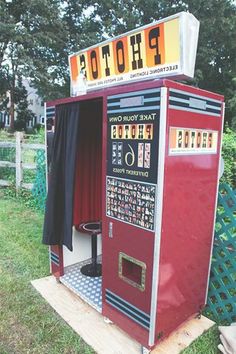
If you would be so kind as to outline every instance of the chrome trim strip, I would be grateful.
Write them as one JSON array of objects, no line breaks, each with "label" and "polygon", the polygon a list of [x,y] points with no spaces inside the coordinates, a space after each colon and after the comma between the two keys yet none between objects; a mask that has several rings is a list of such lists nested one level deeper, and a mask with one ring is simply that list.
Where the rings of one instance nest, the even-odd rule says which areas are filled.
[{"label": "chrome trim strip", "polygon": [[223,132],[224,121],[225,109],[225,103],[223,103],[222,119],[221,136],[220,149],[219,153],[218,172],[217,179],[218,177],[217,184],[216,194],[215,203],[215,208],[213,224],[212,237],[210,254],[209,261],[208,275],[207,280],[206,288],[205,301],[205,305],[207,302],[208,293],[209,285],[210,274],[211,266],[211,262],[212,258],[214,241],[215,225],[216,217],[217,205],[219,188],[220,170],[220,161],[222,150]]},{"label": "chrome trim strip", "polygon": [[48,249],[49,253],[48,251],[49,263],[50,274],[52,274],[52,266],[51,262],[52,264],[51,259],[51,246],[49,246]]},{"label": "chrome trim strip", "polygon": [[[156,96],[154,97],[148,98],[144,98],[143,101],[144,104],[148,102],[159,102],[160,100],[160,96]],[[119,101],[108,103],[108,105],[106,106],[111,107],[120,107],[120,99]],[[133,108],[136,109],[136,107],[138,107],[141,105],[135,106],[134,104]],[[146,107],[148,107],[147,105]]]},{"label": "chrome trim strip", "polygon": [[[156,184],[148,182],[139,181],[131,179],[128,179],[128,181],[134,182],[138,184],[142,184],[147,185],[156,186]],[[127,181],[127,178],[118,177],[107,175],[106,174],[106,178],[110,178],[115,179]]]},{"label": "chrome trim strip", "polygon": [[155,102],[160,101],[160,96],[154,96],[156,97],[146,98],[144,96],[144,103],[149,102]]},{"label": "chrome trim strip", "polygon": [[47,112],[46,114],[46,118],[54,117],[55,115],[55,111],[53,112]]},{"label": "chrome trim strip", "polygon": [[142,107],[136,106],[133,108],[128,108],[112,110],[108,110],[107,112],[108,114],[113,113],[131,112],[135,112],[134,113],[142,111],[153,110],[159,110],[160,108],[160,106],[158,105],[156,106],[147,106],[143,107],[142,105]]},{"label": "chrome trim strip", "polygon": [[[183,103],[188,104],[190,103],[189,99],[180,98],[172,96],[170,96],[169,99],[171,101]],[[218,111],[220,114],[221,112],[221,106],[219,107],[211,105],[210,105],[206,103],[206,108],[205,112],[208,109],[212,109]],[[199,112],[203,111],[205,111],[197,108],[196,108],[196,110],[201,111]],[[191,106],[188,108],[192,108]],[[208,100],[203,101],[205,102]],[[183,107],[186,108],[188,107]],[[190,96],[189,98],[191,98]]]},{"label": "chrome trim strip", "polygon": [[114,307],[119,311],[123,313],[128,317],[143,327],[147,329],[149,329],[150,323],[150,316],[137,308],[123,299],[121,298],[117,295],[106,289],[105,295],[105,299],[107,303]]},{"label": "chrome trim strip", "polygon": [[148,330],[150,328],[148,327],[142,323],[141,323],[136,319],[135,319],[130,315],[126,312],[118,307],[114,304],[110,302],[110,301],[106,299],[106,302],[110,305],[117,309],[117,310],[121,312],[131,319],[135,322],[137,323]]},{"label": "chrome trim strip", "polygon": [[51,256],[52,256],[58,259],[59,261],[59,256],[55,253],[52,251],[51,252]]},{"label": "chrome trim strip", "polygon": [[109,100],[117,98],[121,98],[126,97],[126,98],[134,96],[138,96],[143,94],[147,94],[160,92],[160,89],[156,89],[156,88],[154,89],[149,89],[138,91],[127,93],[120,94],[109,96],[108,97],[108,103],[109,101]]},{"label": "chrome trim strip", "polygon": [[149,328],[150,317],[149,319],[148,317],[148,319],[141,316],[137,313],[132,310],[132,309],[127,307],[116,299],[116,298],[113,297],[108,294],[106,294],[106,299],[107,301],[111,301],[116,302],[114,303],[118,305],[116,306],[123,308],[123,310],[129,312],[134,315],[134,316],[139,318],[142,322],[146,323],[146,326],[147,324]]},{"label": "chrome trim strip", "polygon": [[141,310],[136,307],[125,300],[116,294],[111,291],[107,289],[106,288],[106,293],[112,295],[117,298],[119,299],[128,305],[131,306],[139,312],[143,314],[145,316],[149,318],[151,317],[148,314]]},{"label": "chrome trim strip", "polygon": [[[44,133],[45,143],[44,141],[45,149],[45,166],[46,184],[46,191],[48,194],[48,168],[47,151],[47,122],[46,124],[47,118],[46,112],[47,110],[47,105],[45,101],[44,103],[44,129],[45,135]],[[49,266],[50,274],[52,274],[51,254],[51,246],[48,247]]]},{"label": "chrome trim strip", "polygon": [[59,261],[52,257],[51,258],[51,262],[52,262],[59,266]]},{"label": "chrome trim strip", "polygon": [[222,107],[221,106],[219,107],[207,104],[206,105],[206,109],[213,109],[219,111],[220,114],[221,112]]},{"label": "chrome trim strip", "polygon": [[203,96],[196,94],[191,93],[191,92],[179,90],[177,89],[170,88],[170,95],[171,97],[171,92],[180,93],[178,94],[186,95],[198,98],[205,100],[214,102],[222,104],[220,103],[223,103],[219,100],[214,99],[206,97],[207,96]]},{"label": "chrome trim strip", "polygon": [[51,259],[51,263],[53,263],[57,266],[59,266],[59,263],[54,260]]},{"label": "chrome trim strip", "polygon": [[47,112],[54,111],[55,111],[55,106],[49,106],[51,107],[46,107]]},{"label": "chrome trim strip", "polygon": [[174,96],[170,96],[169,99],[170,100],[178,102],[180,102],[188,104],[189,102],[189,98],[183,99],[185,98],[179,98]]},{"label": "chrome trim strip", "polygon": [[57,265],[58,267],[59,265],[59,261],[55,259],[51,256],[51,262]]},{"label": "chrome trim strip", "polygon": [[163,199],[164,177],[165,150],[166,133],[167,105],[167,88],[163,87],[161,90],[160,117],[159,142],[158,170],[157,190],[155,205],[157,206],[157,210],[155,232],[155,241],[154,246],[153,265],[152,288],[151,303],[150,320],[149,341],[150,346],[154,345],[155,341],[155,332],[156,318],[158,295],[159,272],[160,250],[161,238],[162,216]]},{"label": "chrome trim strip", "polygon": [[59,262],[59,258],[51,253],[51,259],[53,259],[57,261],[58,262]]},{"label": "chrome trim strip", "polygon": [[219,114],[206,111],[203,111],[199,110],[186,107],[177,106],[169,105],[169,108],[173,109],[186,111],[195,113],[207,115],[212,116],[220,117],[221,116],[220,112]]}]

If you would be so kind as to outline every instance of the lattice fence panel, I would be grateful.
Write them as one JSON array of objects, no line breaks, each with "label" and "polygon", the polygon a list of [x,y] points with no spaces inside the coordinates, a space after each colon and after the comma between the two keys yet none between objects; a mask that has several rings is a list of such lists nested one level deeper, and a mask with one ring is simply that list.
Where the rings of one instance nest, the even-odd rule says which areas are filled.
[{"label": "lattice fence panel", "polygon": [[44,210],[45,206],[46,196],[47,193],[46,188],[46,169],[45,150],[37,150],[36,159],[37,166],[34,184],[32,190],[32,194],[35,199],[35,203],[38,208],[42,210]]},{"label": "lattice fence panel", "polygon": [[231,189],[229,185],[225,184],[220,184],[218,199],[218,205],[215,230],[215,238],[213,251],[213,255],[207,305],[207,313],[216,320],[230,323],[236,320],[236,191]]}]

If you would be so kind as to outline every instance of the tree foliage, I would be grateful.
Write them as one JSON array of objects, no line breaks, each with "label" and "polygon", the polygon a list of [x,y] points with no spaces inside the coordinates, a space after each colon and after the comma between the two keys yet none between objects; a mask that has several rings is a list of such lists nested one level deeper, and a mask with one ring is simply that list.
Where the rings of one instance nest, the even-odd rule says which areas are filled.
[{"label": "tree foliage", "polygon": [[16,121],[14,122],[14,126],[15,130],[26,130],[26,126],[29,121],[33,119],[35,115],[34,114],[28,107],[28,102],[27,98],[28,94],[27,91],[22,82],[22,78],[21,78],[19,79],[18,80],[17,85],[15,89],[15,101],[17,105],[16,107],[17,117]]},{"label": "tree foliage", "polygon": [[[11,125],[12,127],[15,115],[16,104],[15,97],[17,93],[17,81],[21,80],[22,76],[29,78],[40,90],[44,90],[46,94],[51,91],[56,97],[64,96],[63,89],[65,82],[63,79],[67,74],[67,67],[61,65],[66,36],[60,16],[60,1],[54,0],[9,0],[11,1],[0,0],[0,66],[2,82],[1,81],[0,95],[4,96],[4,92],[3,86],[6,87],[10,95],[10,105]],[[64,53],[64,60],[68,56]]]},{"label": "tree foliage", "polygon": [[235,180],[236,172],[236,132],[226,126],[226,128],[223,137],[222,155],[224,160],[224,172],[221,181],[229,184],[234,188],[236,188],[236,178]]},{"label": "tree foliage", "polygon": [[225,95],[226,103],[226,121],[230,125],[236,126],[236,25],[236,6],[234,1],[228,0],[189,0],[185,1],[159,0],[161,1],[149,0],[144,1],[138,0],[122,0],[115,2],[108,0],[96,2],[94,16],[99,16],[103,24],[103,28],[104,32],[111,36],[117,35],[134,28],[171,15],[181,11],[188,11],[194,15],[200,22],[200,30],[196,64],[195,79],[193,84],[201,88]]},{"label": "tree foliage", "polygon": [[195,79],[193,84],[201,88],[224,94],[226,99],[226,120],[230,126],[236,126],[236,6],[234,0],[179,0],[158,0],[120,0],[116,1],[106,0],[93,1],[89,0],[16,0],[0,0],[0,76],[1,80],[0,93],[4,96],[5,85],[15,88],[14,79],[16,75],[23,75],[31,80],[43,99],[48,100],[69,95],[69,81],[68,58],[69,54],[85,48],[113,36],[120,34],[137,27],[182,11],[190,11],[200,22],[200,33],[196,65]]}]

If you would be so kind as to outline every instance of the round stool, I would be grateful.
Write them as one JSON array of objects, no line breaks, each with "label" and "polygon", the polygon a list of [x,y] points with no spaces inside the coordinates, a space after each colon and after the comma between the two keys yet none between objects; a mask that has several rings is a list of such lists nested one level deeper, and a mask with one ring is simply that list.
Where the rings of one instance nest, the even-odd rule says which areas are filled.
[{"label": "round stool", "polygon": [[79,225],[79,231],[91,235],[91,245],[92,263],[84,265],[80,270],[83,275],[91,277],[98,277],[102,275],[102,265],[99,263],[97,263],[97,235],[101,233],[101,222],[87,222]]}]

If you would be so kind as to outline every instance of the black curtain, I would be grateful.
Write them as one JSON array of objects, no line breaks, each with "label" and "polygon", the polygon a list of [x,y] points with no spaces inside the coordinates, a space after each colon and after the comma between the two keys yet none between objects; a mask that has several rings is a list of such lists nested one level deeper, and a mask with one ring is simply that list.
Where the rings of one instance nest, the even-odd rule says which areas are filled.
[{"label": "black curtain", "polygon": [[49,245],[66,245],[72,252],[72,236],[73,214],[74,190],[75,169],[79,118],[79,103],[70,103],[72,104],[61,105],[56,108],[56,123],[53,147],[51,167],[48,190],[44,223],[43,238],[43,243]]}]

